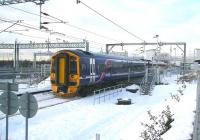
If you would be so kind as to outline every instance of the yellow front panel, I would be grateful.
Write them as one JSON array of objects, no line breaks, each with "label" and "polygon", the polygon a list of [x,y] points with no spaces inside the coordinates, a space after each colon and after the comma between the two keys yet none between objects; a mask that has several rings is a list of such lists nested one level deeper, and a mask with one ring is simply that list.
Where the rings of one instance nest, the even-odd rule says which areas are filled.
[{"label": "yellow front panel", "polygon": [[65,76],[64,78],[65,74],[65,58],[59,58],[59,84],[64,84]]}]

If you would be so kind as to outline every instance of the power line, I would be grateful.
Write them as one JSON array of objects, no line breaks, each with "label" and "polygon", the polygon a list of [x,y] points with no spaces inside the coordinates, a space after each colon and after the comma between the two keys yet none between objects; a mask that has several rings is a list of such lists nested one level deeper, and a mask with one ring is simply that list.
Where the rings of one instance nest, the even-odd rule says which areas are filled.
[{"label": "power line", "polygon": [[68,23],[60,19],[55,17],[43,12],[40,12],[44,15],[50,17],[57,20],[58,21],[60,21],[62,23]]},{"label": "power line", "polygon": [[[7,7],[17,10],[22,12],[36,16],[40,16],[39,14],[33,13],[22,9],[11,6],[7,5]],[[43,16],[41,14],[42,17],[50,20],[56,20],[54,19],[49,17]]]},{"label": "power line", "polygon": [[15,34],[19,35],[33,38],[42,39],[46,40],[47,38],[35,36],[33,36],[25,34],[12,31],[6,31],[6,32]]},{"label": "power line", "polygon": [[[18,25],[18,26],[22,26],[22,27],[30,28],[30,29],[37,30],[42,32],[47,32],[48,31],[40,30],[40,29],[29,24],[23,23],[23,24],[20,24],[20,23],[16,23],[16,25]],[[4,21],[4,22],[12,23],[17,21],[13,21],[9,19],[4,18],[0,17],[0,21]],[[21,22],[22,23],[22,22]],[[24,24],[24,25],[23,25]]]},{"label": "power line", "polygon": [[89,33],[100,37],[106,39],[112,40],[118,42],[122,42],[115,39],[102,35],[95,33],[85,29],[79,27],[68,23],[64,24],[80,30],[84,31]]},{"label": "power line", "polygon": [[81,3],[88,8],[94,12],[99,15],[113,24],[119,28],[123,30],[132,36],[144,42],[146,41],[144,40],[138,36],[132,33],[123,27],[111,20],[100,13],[92,8],[86,4],[79,0],[77,0],[77,4],[80,3]]},{"label": "power line", "polygon": [[[20,24],[16,22],[16,25],[28,28],[42,32],[48,33],[52,33],[49,31],[40,30],[40,29],[33,26],[29,24],[26,24],[27,23]],[[81,41],[84,39],[76,37],[64,34],[65,37],[70,38],[74,40],[76,40],[80,41],[81,39]],[[0,21],[8,22],[9,23],[13,23],[13,21],[11,20],[0,17]],[[97,42],[90,40],[88,40],[89,42],[98,44],[105,45],[105,44]],[[27,36],[35,38],[40,38],[38,37],[27,35],[23,35],[26,36]],[[24,34],[18,33],[16,34],[22,35]],[[41,36],[40,39],[42,39]],[[25,24],[24,26],[23,24],[24,24]]]},{"label": "power line", "polygon": [[1,33],[12,27],[18,23],[20,21],[15,21],[17,22],[13,24],[1,31],[0,32]]},{"label": "power line", "polygon": [[[62,24],[63,22],[63,24],[79,30],[92,34],[100,37],[106,39],[112,40],[118,42],[122,42],[120,41],[107,36],[96,33],[83,28],[79,27],[75,25],[69,24],[69,23],[65,21],[50,15],[46,13],[42,12],[43,15],[46,15],[44,16],[41,15],[42,17],[47,19],[57,21],[61,21]],[[36,16],[41,16],[38,14],[27,11],[25,11],[25,10],[10,6],[7,7],[9,7],[16,10],[29,14]]]},{"label": "power line", "polygon": [[55,17],[50,15],[46,13],[41,12],[43,13],[41,14],[43,14],[50,17],[54,18],[59,21],[68,26],[72,27],[73,28],[77,28],[75,29],[81,30],[85,32],[87,32],[94,35],[98,36],[105,39],[113,40],[119,42],[118,40],[112,38],[99,34],[96,33],[82,28],[74,25],[70,24],[67,22]]}]

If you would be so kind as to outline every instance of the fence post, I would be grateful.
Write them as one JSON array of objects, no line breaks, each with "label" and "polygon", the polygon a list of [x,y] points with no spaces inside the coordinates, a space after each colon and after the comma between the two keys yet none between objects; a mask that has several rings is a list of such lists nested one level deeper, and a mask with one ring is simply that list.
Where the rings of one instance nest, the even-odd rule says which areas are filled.
[{"label": "fence post", "polygon": [[94,92],[94,96],[93,94],[94,98],[94,106],[95,104],[95,89]]},{"label": "fence post", "polygon": [[96,140],[100,140],[100,134],[96,133]]},{"label": "fence post", "polygon": [[109,101],[110,99],[110,93],[108,94],[109,96]]},{"label": "fence post", "polygon": [[198,140],[200,137],[200,127],[199,129],[200,125],[199,127],[200,119],[199,121],[200,117],[199,119],[200,115],[199,117],[200,113],[200,106],[199,108],[200,102],[200,71],[197,71],[197,76],[198,74],[197,79],[197,86],[196,101],[196,109],[195,120],[193,134],[193,140]]},{"label": "fence post", "polygon": [[105,87],[104,89],[104,103],[105,101]]},{"label": "fence post", "polygon": [[[116,88],[114,85],[114,88],[113,86],[115,92]],[[113,93],[113,98],[114,96],[114,91]]]},{"label": "fence post", "polygon": [[99,105],[100,103],[100,89],[99,91]]}]

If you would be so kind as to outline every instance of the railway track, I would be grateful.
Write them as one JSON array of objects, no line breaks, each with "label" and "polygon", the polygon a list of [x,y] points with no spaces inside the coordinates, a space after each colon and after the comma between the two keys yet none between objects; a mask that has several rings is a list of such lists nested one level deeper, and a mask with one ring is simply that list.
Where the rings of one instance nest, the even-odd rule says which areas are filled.
[{"label": "railway track", "polygon": [[[58,105],[66,103],[72,101],[80,99],[82,97],[76,97],[65,99],[56,97],[51,91],[39,91],[35,92],[32,92],[32,93],[36,98],[36,99],[38,102],[38,110],[44,109],[47,108]],[[0,120],[4,119],[7,116],[1,112],[0,113]],[[15,114],[8,116],[11,117],[15,116],[20,115],[19,111],[18,110]],[[18,96],[20,96],[23,94],[18,94]]]}]

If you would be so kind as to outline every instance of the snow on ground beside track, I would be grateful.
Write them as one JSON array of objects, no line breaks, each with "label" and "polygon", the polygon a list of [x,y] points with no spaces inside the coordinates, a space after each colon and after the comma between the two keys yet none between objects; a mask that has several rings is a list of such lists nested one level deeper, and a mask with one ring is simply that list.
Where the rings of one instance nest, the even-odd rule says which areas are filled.
[{"label": "snow on ground beside track", "polygon": [[[18,90],[17,94],[26,93],[27,92],[31,92],[45,90],[49,90],[51,88],[50,85],[50,77],[46,78],[43,82],[42,80],[39,84],[28,85],[30,84],[19,84],[18,86]],[[0,94],[1,94],[4,92],[0,90]]]},{"label": "snow on ground beside track", "polygon": [[50,89],[50,77],[48,77],[48,78],[36,85],[37,84],[32,85],[24,84],[19,84],[19,92],[17,93],[21,93],[30,92],[37,91],[46,90]]},{"label": "snow on ground beside track", "polygon": [[[127,92],[125,89],[120,93],[111,99],[112,100],[101,101],[101,104],[96,103],[94,106],[93,96],[87,97],[49,108],[39,110],[35,117],[29,119],[29,140],[42,140],[46,139],[51,140],[94,140],[96,133],[100,134],[102,140],[140,140],[140,134],[144,128],[141,126],[141,122],[148,122],[147,110],[151,110],[153,115],[160,112],[169,105],[175,119],[172,123],[172,128],[168,132],[163,135],[164,140],[178,140],[189,139],[193,129],[192,123],[194,119],[195,102],[196,94],[196,84],[186,84],[187,87],[183,96],[181,96],[180,102],[171,99],[170,93],[177,93],[178,88],[183,85],[177,85],[174,77],[170,77],[165,79],[168,81],[169,85],[159,85],[155,87],[152,96],[143,96],[139,95],[139,92],[135,93]],[[10,117],[9,135],[9,139],[14,140],[20,140],[24,139],[25,131],[25,120],[22,116]],[[116,105],[117,98],[131,98],[133,103],[132,105]],[[5,120],[0,120],[0,139],[5,139]]]}]

